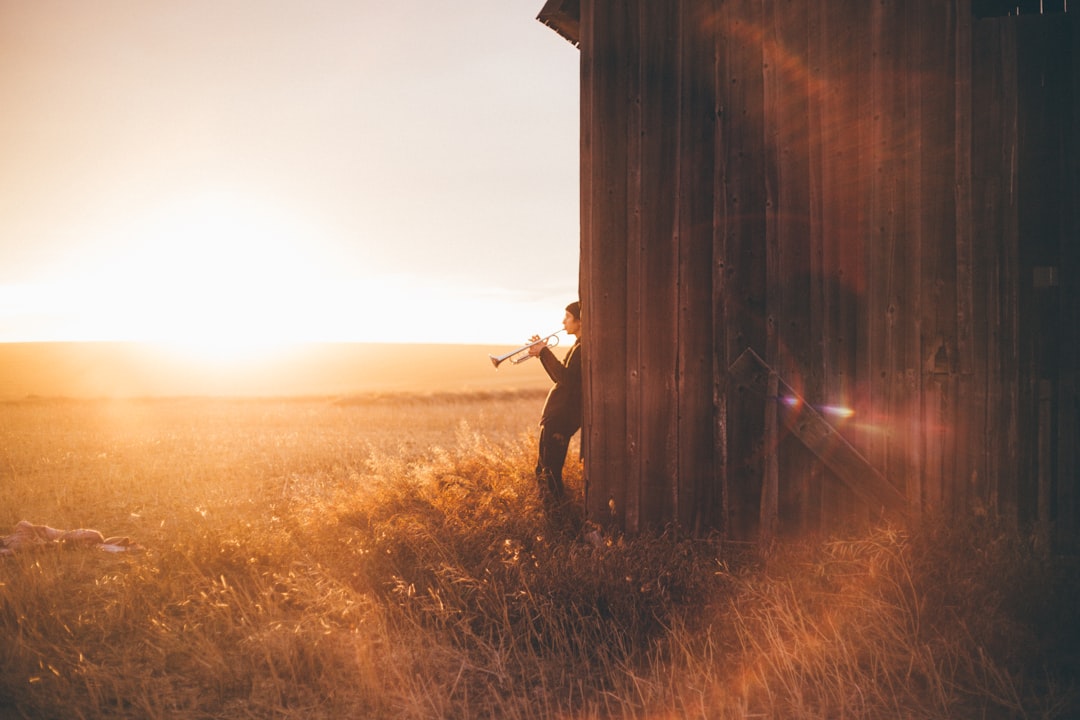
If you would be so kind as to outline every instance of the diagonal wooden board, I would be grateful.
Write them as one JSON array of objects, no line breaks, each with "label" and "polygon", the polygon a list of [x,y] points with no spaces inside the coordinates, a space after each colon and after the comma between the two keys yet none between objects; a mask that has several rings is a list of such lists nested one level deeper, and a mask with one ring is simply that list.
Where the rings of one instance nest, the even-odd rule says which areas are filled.
[{"label": "diagonal wooden board", "polygon": [[[778,376],[777,396],[795,398],[797,411],[786,403],[777,402],[780,416],[786,427],[831,470],[835,476],[864,501],[895,513],[906,514],[906,497],[875,468],[815,409]],[[729,366],[729,373],[734,380],[768,399],[770,375],[776,372],[749,347]]]}]

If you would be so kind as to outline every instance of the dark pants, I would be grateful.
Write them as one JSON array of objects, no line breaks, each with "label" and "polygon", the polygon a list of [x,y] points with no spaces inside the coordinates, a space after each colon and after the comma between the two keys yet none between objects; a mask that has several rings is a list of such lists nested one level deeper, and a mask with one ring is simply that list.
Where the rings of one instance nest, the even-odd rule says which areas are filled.
[{"label": "dark pants", "polygon": [[568,434],[554,431],[545,426],[541,426],[539,442],[539,454],[536,470],[536,476],[541,495],[546,500],[562,501],[565,496],[565,491],[562,478],[562,473],[572,433]]}]

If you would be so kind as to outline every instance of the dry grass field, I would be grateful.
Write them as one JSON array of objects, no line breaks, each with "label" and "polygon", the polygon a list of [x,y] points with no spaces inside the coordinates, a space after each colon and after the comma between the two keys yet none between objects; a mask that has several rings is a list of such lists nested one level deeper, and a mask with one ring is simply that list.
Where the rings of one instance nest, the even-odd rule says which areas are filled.
[{"label": "dry grass field", "polygon": [[[915,532],[883,527],[855,537],[821,539],[765,549],[667,535],[632,538],[592,536],[544,522],[534,491],[535,421],[543,390],[361,394],[332,398],[23,399],[0,403],[0,535],[21,520],[126,536],[140,548],[129,552],[50,547],[0,558],[0,718],[1052,718],[1080,717],[1077,689],[1077,573],[1069,560],[1044,554],[1024,537],[984,521],[961,527],[930,524]],[[581,493],[580,464],[571,461],[568,485]]]}]

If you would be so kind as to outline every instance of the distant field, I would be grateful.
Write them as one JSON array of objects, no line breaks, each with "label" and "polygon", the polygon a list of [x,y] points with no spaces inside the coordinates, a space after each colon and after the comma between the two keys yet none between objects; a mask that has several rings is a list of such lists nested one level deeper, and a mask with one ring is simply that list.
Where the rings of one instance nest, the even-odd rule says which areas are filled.
[{"label": "distant field", "polygon": [[0,400],[39,397],[279,396],[333,396],[377,392],[467,392],[518,389],[523,390],[547,387],[550,383],[538,362],[493,369],[487,353],[500,354],[513,349],[472,345],[374,344],[305,344],[241,358],[219,359],[195,356],[159,346],[130,343],[0,343]]}]

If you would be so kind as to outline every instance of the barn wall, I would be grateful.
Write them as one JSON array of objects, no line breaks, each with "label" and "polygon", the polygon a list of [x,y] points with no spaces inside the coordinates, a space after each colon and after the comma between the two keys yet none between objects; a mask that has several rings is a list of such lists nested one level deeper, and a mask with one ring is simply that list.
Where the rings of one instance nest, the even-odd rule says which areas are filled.
[{"label": "barn wall", "polygon": [[1080,329],[1077,310],[1080,232],[1076,213],[1080,74],[1076,55],[1080,37],[1074,15],[1047,17],[1027,16],[978,20],[973,27],[974,66],[987,70],[974,75],[972,98],[976,108],[994,108],[973,124],[972,147],[973,228],[976,236],[987,241],[975,244],[976,299],[986,310],[977,317],[976,347],[985,350],[986,383],[980,396],[985,402],[986,474],[971,482],[968,507],[987,507],[1024,526],[1031,526],[1063,548],[1077,549],[1077,376]]},{"label": "barn wall", "polygon": [[[579,25],[582,60],[582,296],[588,324],[585,350],[587,510],[592,518],[632,531],[674,523],[696,532],[719,528],[732,537],[754,538],[878,516],[882,494],[853,492],[850,467],[863,467],[900,489],[911,514],[999,512],[1018,521],[1056,527],[1060,541],[1076,534],[1077,413],[1077,184],[1077,29],[1068,21],[973,20],[967,0],[915,0],[902,3],[812,3],[801,0],[582,0]],[[728,371],[749,347],[769,376],[762,384]],[[808,442],[811,431],[832,433],[835,457],[827,444]],[[817,411],[775,396],[782,387]]]},{"label": "barn wall", "polygon": [[694,3],[636,3],[630,12],[624,3],[584,3],[580,17],[582,62],[582,295],[589,332],[585,354],[586,462],[590,469],[586,503],[590,517],[611,520],[631,530],[659,526],[674,519],[692,528],[720,507],[715,467],[714,358],[711,332],[714,150],[712,36],[690,31],[704,16]]}]

